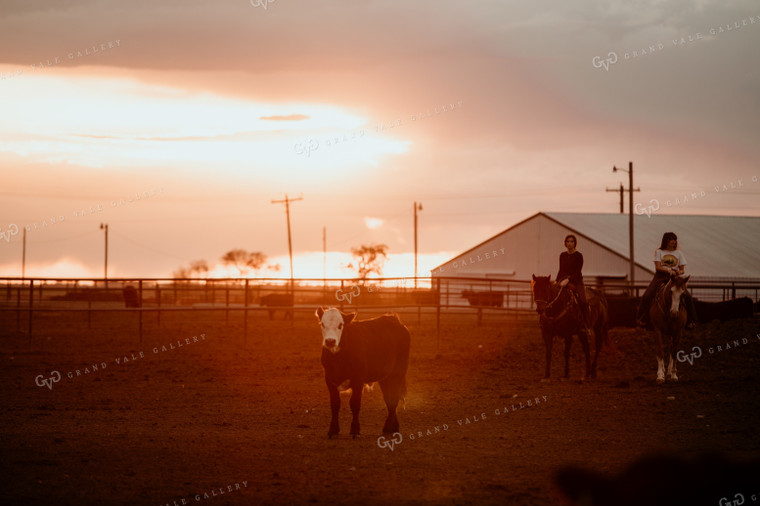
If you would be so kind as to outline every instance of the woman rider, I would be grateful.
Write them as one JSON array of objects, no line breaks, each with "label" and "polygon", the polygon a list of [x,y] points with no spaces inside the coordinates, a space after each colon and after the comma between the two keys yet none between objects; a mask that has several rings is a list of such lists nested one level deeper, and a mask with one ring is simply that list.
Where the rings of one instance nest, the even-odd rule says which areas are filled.
[{"label": "woman rider", "polygon": [[[662,238],[660,248],[656,250],[654,259],[655,269],[655,275],[646,290],[639,306],[636,320],[639,326],[646,327],[649,322],[649,310],[657,289],[669,280],[672,275],[683,275],[685,271],[686,258],[683,252],[678,250],[677,235],[672,232],[666,232]],[[690,293],[687,291],[683,293],[688,316],[687,328],[694,328],[696,321],[696,315]]]},{"label": "woman rider", "polygon": [[581,270],[583,266],[583,257],[581,253],[576,250],[577,240],[573,234],[570,234],[565,237],[564,244],[568,251],[560,253],[559,262],[559,270],[556,279],[558,283],[566,279],[575,286],[585,327],[589,328],[589,309]]}]

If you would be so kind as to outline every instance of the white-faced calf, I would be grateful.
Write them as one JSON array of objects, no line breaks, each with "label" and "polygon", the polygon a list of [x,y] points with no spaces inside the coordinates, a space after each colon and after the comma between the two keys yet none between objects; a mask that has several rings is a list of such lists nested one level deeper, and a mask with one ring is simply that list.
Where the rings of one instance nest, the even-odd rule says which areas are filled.
[{"label": "white-faced calf", "polygon": [[394,433],[400,431],[396,411],[398,403],[406,394],[406,373],[408,365],[411,338],[408,330],[400,321],[397,315],[386,315],[367,320],[355,321],[356,313],[345,314],[335,308],[324,310],[320,307],[316,312],[322,331],[322,353],[321,362],[325,371],[325,379],[329,393],[332,416],[328,434],[331,438],[339,433],[338,417],[340,408],[339,386],[347,382],[352,391],[349,403],[352,412],[351,435],[356,438],[360,433],[359,414],[364,384],[379,382],[388,411],[388,415],[383,428],[383,433]]}]

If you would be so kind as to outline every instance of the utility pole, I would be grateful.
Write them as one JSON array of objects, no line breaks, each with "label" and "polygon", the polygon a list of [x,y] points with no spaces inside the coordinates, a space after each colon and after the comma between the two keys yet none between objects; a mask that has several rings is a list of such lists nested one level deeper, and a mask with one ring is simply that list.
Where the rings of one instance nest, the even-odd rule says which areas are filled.
[{"label": "utility pole", "polygon": [[613,189],[607,188],[606,191],[609,192],[619,192],[620,204],[620,214],[624,214],[624,188],[622,183],[620,183],[620,185],[619,189]]},{"label": "utility pole", "polygon": [[100,229],[105,230],[105,243],[104,266],[104,283],[107,291],[108,285],[107,271],[108,259],[108,224],[100,223]]},{"label": "utility pole", "polygon": [[302,200],[302,196],[299,196],[299,198],[293,199],[289,199],[286,193],[285,200],[273,201],[270,202],[274,204],[281,203],[285,203],[287,223],[288,241],[290,264],[291,294],[292,292],[294,279],[293,268],[292,243],[290,222],[289,209],[289,203],[297,201]]},{"label": "utility pole", "polygon": [[326,226],[323,226],[323,281],[325,288],[326,286]]},{"label": "utility pole", "polygon": [[414,279],[415,288],[417,288],[418,264],[418,223],[417,210],[422,211],[422,204],[420,203],[414,202],[413,208],[414,212]]},{"label": "utility pole", "polygon": [[22,253],[22,279],[25,279],[25,269],[26,247],[26,230],[25,226],[23,230]]},{"label": "utility pole", "polygon": [[633,294],[633,285],[635,280],[634,275],[635,264],[634,257],[634,235],[633,212],[633,191],[641,191],[638,188],[634,190],[633,185],[633,166],[632,162],[629,162],[629,169],[627,170],[613,166],[613,172],[621,171],[629,173],[629,184],[628,188],[629,194],[629,249],[630,271],[630,283],[631,291]]}]

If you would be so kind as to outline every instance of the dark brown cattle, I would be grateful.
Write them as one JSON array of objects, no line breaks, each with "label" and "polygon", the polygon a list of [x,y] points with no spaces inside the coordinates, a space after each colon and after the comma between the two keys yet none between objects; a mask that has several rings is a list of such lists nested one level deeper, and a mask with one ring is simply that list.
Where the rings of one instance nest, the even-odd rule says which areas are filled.
[{"label": "dark brown cattle", "polygon": [[286,293],[271,293],[261,297],[259,302],[260,306],[267,307],[268,309],[269,319],[272,321],[275,311],[281,309],[285,311],[284,319],[292,315],[293,301],[293,295]]},{"label": "dark brown cattle", "polygon": [[641,297],[615,296],[607,295],[609,323],[609,327],[636,327],[636,317],[637,309],[641,301]]},{"label": "dark brown cattle", "polygon": [[378,381],[388,412],[382,433],[395,433],[400,430],[396,411],[398,403],[406,395],[406,374],[408,366],[410,346],[410,333],[396,315],[386,315],[367,320],[354,321],[356,313],[345,314],[335,308],[324,310],[320,307],[316,312],[322,331],[323,338],[321,362],[324,368],[326,384],[329,392],[332,417],[328,433],[329,439],[339,433],[340,389],[352,388],[349,404],[352,412],[351,435],[356,438],[360,433],[359,414],[364,386]]},{"label": "dark brown cattle", "polygon": [[138,308],[142,306],[139,300],[138,293],[137,289],[132,285],[126,285],[123,289],[123,295],[126,308]]},{"label": "dark brown cattle", "polygon": [[502,307],[503,305],[504,295],[507,293],[503,291],[482,291],[462,290],[462,297],[468,299],[471,306],[485,306]]},{"label": "dark brown cattle", "polygon": [[575,467],[565,467],[555,474],[555,481],[568,504],[580,506],[674,506],[678,505],[701,506],[735,506],[754,503],[760,499],[758,480],[760,476],[760,462],[734,463],[715,455],[703,455],[693,460],[687,460],[677,456],[660,456],[656,455],[642,458],[632,464],[618,476],[611,476]]},{"label": "dark brown cattle", "polygon": [[723,323],[728,320],[742,318],[751,318],[753,315],[753,301],[748,297],[733,299],[726,301],[713,303],[694,300],[695,309],[700,323],[709,323],[716,319]]}]

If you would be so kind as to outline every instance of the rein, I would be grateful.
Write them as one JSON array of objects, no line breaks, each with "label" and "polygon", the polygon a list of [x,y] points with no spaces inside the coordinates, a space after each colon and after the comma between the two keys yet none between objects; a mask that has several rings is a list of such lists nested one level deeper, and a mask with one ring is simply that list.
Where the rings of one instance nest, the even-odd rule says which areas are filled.
[{"label": "rein", "polygon": [[541,302],[545,303],[544,312],[540,315],[549,322],[553,321],[558,320],[562,318],[568,313],[572,306],[572,297],[558,315],[554,316],[550,316],[546,314],[546,313],[559,298],[563,291],[565,287],[561,286],[556,296],[549,302],[541,300],[536,299],[535,298],[536,302]]},{"label": "rein", "polygon": [[557,300],[561,294],[564,288],[565,287],[561,286],[560,289],[555,297],[549,302],[548,302],[544,300],[533,299],[537,302],[541,302],[545,304],[545,311],[551,307]]},{"label": "rein", "polygon": [[[665,317],[670,317],[668,308],[664,307],[665,299],[670,297],[672,303],[672,290],[669,296],[667,287],[672,283],[669,281],[662,286],[658,290],[656,300],[657,298],[657,305],[658,307]],[[681,305],[679,300],[679,310]]]}]

